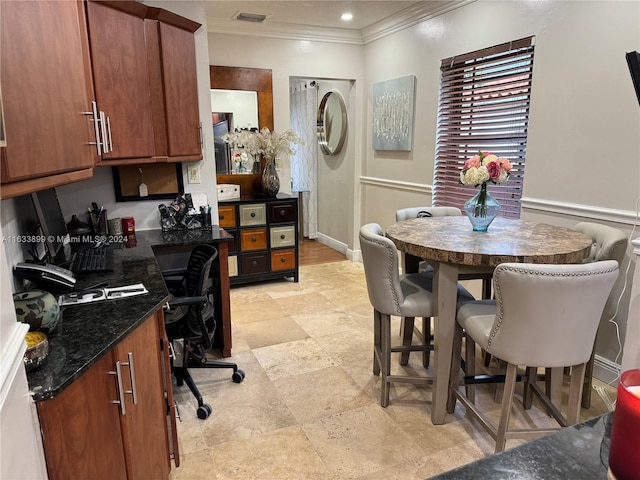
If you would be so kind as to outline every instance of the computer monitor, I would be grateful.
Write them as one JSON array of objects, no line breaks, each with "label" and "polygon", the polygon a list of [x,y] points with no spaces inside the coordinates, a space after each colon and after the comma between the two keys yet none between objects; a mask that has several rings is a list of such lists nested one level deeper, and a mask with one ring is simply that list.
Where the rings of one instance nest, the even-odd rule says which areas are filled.
[{"label": "computer monitor", "polygon": [[45,238],[45,245],[51,261],[55,259],[63,245],[63,241],[68,232],[64,218],[55,189],[52,188],[35,192],[30,194],[42,232],[42,234]]}]

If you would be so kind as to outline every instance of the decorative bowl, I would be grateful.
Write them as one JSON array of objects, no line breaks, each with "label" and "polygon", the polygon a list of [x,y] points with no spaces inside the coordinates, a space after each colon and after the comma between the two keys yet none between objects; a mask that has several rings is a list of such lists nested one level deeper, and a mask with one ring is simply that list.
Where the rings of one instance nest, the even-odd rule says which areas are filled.
[{"label": "decorative bowl", "polygon": [[46,334],[49,334],[54,331],[61,317],[61,311],[56,299],[51,293],[38,289],[14,294],[13,297],[17,320],[30,326],[30,331],[40,331]]}]

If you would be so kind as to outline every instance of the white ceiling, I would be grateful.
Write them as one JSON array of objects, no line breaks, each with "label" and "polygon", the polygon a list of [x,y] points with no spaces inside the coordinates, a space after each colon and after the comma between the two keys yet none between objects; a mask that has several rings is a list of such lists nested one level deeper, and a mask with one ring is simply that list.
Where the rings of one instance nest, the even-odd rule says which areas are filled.
[{"label": "white ceiling", "polygon": [[[281,27],[288,25],[292,27],[306,26],[328,28],[336,28],[354,30],[361,30],[420,4],[430,4],[435,8],[439,8],[442,4],[450,2],[431,1],[427,2],[394,0],[390,1],[368,1],[364,0],[338,1],[321,0],[311,1],[302,0],[294,1],[228,1],[206,0],[207,17],[221,21],[233,20],[239,12],[264,14],[268,16],[263,25],[276,24]],[[353,14],[353,21],[345,22],[340,19],[341,14],[348,11]]]}]

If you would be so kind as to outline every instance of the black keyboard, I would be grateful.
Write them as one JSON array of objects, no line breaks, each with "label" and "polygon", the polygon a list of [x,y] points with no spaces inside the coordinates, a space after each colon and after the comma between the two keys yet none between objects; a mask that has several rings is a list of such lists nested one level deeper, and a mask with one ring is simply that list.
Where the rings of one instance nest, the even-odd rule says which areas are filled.
[{"label": "black keyboard", "polygon": [[114,258],[113,251],[106,248],[90,248],[88,249],[76,252],[72,256],[71,263],[69,268],[72,272],[77,273],[104,272],[114,271]]}]

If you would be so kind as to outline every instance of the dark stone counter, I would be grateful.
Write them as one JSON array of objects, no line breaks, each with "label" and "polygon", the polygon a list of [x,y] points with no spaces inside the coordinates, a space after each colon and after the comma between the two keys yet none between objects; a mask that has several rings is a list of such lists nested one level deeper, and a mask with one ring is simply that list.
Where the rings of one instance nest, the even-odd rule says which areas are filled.
[{"label": "dark stone counter", "polygon": [[569,479],[592,480],[607,480],[609,445],[613,413],[603,415],[494,455],[490,456],[436,476],[431,479],[444,480],[463,479],[467,480],[482,479],[525,479],[564,480]]},{"label": "dark stone counter", "polygon": [[80,290],[105,282],[110,288],[142,282],[150,293],[127,298],[113,299],[73,306],[64,306],[62,316],[55,331],[48,335],[49,345],[49,354],[40,367],[27,375],[29,388],[34,401],[45,400],[56,396],[166,302],[168,298],[168,292],[153,251],[154,246],[178,246],[219,241],[232,240],[232,236],[215,225],[211,230],[168,233],[157,230],[137,232],[137,245],[133,248],[114,249],[114,272],[78,276],[76,289]]}]

